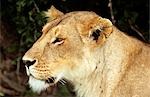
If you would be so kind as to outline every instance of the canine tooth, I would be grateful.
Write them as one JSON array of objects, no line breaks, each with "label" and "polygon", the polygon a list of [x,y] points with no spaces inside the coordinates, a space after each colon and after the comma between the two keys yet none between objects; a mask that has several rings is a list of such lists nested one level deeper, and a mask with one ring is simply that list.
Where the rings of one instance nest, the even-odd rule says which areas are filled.
[{"label": "canine tooth", "polygon": [[25,65],[27,75],[29,76],[30,74],[28,67]]}]

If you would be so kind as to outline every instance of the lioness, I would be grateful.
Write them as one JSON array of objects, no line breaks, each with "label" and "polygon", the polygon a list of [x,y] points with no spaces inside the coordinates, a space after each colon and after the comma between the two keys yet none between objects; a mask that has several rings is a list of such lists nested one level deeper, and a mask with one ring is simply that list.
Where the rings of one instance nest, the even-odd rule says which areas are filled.
[{"label": "lioness", "polygon": [[23,57],[23,61],[25,61],[26,65],[26,70],[29,77],[29,83],[33,90],[39,92],[56,83],[60,81],[61,83],[65,79],[70,81],[74,86],[78,97],[150,97],[150,46],[147,44],[142,43],[142,42],[123,33],[113,26],[110,20],[100,17],[95,12],[81,11],[72,12],[65,14],[53,7],[51,7],[46,14],[49,18],[48,19],[48,23],[44,26],[42,31],[42,35],[33,45],[26,53]]}]

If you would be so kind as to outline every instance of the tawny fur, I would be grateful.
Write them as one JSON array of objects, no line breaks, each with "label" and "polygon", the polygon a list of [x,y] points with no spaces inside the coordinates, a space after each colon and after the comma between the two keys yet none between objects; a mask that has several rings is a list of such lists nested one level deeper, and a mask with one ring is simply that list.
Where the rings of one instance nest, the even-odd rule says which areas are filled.
[{"label": "tawny fur", "polygon": [[[36,63],[29,67],[27,71],[30,77],[29,81],[30,85],[35,91],[39,92],[49,86],[44,80],[48,79],[50,77],[55,77],[57,78],[55,82],[56,83],[63,78],[69,80],[75,87],[76,92],[78,97],[150,97],[150,46],[136,39],[125,34],[112,25],[112,23],[107,19],[101,17],[92,12],[73,12],[64,14],[53,7],[46,13],[50,18],[47,24],[43,28],[43,34],[26,53],[22,59],[30,61],[36,60]],[[94,40],[91,36],[94,30],[97,29],[101,30],[98,40]],[[61,38],[61,41],[54,43],[56,38]],[[55,13],[52,17],[48,15]],[[40,85],[35,85],[35,82],[39,84]]]}]

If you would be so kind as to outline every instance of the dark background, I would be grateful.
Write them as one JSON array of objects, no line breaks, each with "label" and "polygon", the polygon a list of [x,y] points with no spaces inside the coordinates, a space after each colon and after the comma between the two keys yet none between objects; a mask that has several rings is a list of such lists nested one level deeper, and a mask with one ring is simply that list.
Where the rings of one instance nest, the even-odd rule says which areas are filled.
[{"label": "dark background", "polygon": [[[25,73],[25,69],[22,63],[21,59],[24,53],[28,50],[41,34],[42,26],[46,23],[46,19],[44,16],[43,11],[46,11],[53,4],[56,8],[65,13],[72,11],[93,11],[103,17],[110,19],[114,24],[116,26],[122,31],[123,31],[129,35],[136,37],[146,43],[150,43],[149,24],[150,23],[149,16],[149,0],[92,0],[0,0],[0,53],[0,96],[18,96],[27,97],[36,96],[45,97],[49,95],[48,97],[69,97],[74,96],[74,91],[73,93],[71,85],[64,86],[59,84],[55,86],[49,88],[44,92],[40,94],[33,93],[30,89],[27,83],[28,78]],[[112,4],[112,9],[111,11],[107,4]],[[111,15],[115,18],[112,20]],[[113,12],[113,14],[110,13]]]}]

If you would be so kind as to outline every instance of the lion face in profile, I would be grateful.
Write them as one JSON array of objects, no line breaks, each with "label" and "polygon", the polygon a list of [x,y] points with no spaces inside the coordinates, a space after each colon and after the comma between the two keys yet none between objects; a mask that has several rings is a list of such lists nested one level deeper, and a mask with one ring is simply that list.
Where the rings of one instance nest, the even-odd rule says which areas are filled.
[{"label": "lion face in profile", "polygon": [[47,14],[50,19],[52,15],[53,16],[53,20],[49,20],[49,21],[43,28],[42,32],[43,32],[41,36],[25,54],[23,58],[24,61],[26,61],[26,67],[27,73],[29,77],[29,83],[33,90],[39,92],[44,89],[48,87],[50,85],[59,82],[57,81],[62,81],[62,79],[73,79],[73,80],[80,75],[80,77],[87,75],[96,67],[94,66],[87,65],[90,64],[94,64],[98,61],[91,61],[91,58],[96,58],[96,56],[92,56],[92,53],[96,53],[95,50],[100,47],[105,43],[107,36],[108,38],[112,31],[112,26],[111,22],[107,19],[103,18],[99,16],[93,12],[88,12],[84,11],[74,12],[64,14],[60,12],[53,7],[47,12]]},{"label": "lion face in profile", "polygon": [[26,70],[29,77],[29,83],[34,91],[39,92],[54,84],[58,82],[64,83],[64,79],[72,82],[75,87],[76,92],[78,97],[150,97],[150,92],[149,94],[150,86],[150,59],[149,61],[150,53],[150,46],[138,40],[123,33],[114,26],[112,24],[108,19],[103,18],[99,16],[93,12],[82,11],[72,12],[65,14],[56,9],[52,6],[45,15],[48,16],[48,21],[42,30],[42,35],[25,54],[23,57],[23,60],[26,64]]}]

